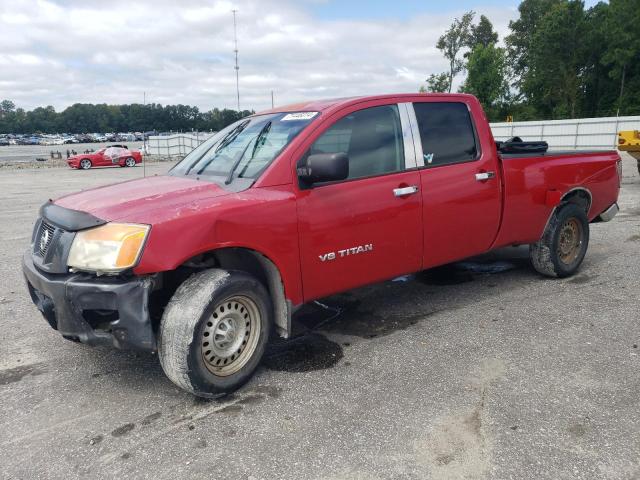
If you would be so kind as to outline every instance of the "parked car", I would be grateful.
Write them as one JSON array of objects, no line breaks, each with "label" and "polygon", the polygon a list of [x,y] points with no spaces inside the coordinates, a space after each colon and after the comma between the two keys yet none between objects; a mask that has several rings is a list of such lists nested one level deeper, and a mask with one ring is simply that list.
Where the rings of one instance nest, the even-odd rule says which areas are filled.
[{"label": "parked car", "polygon": [[405,94],[310,102],[258,113],[226,127],[188,155],[167,174],[79,192],[44,204],[33,231],[32,244],[22,261],[31,297],[51,326],[67,338],[84,343],[157,351],[164,371],[176,385],[199,396],[213,397],[236,389],[249,379],[260,363],[272,330],[286,338],[291,334],[292,313],[307,302],[368,284],[449,263],[505,246],[529,244],[532,268],[549,277],[566,277],[577,272],[587,251],[590,222],[610,220],[616,213],[621,177],[620,157],[616,151],[543,152],[539,145],[500,145],[505,151],[530,153],[499,153],[480,103],[473,96],[458,94]]},{"label": "parked car", "polygon": [[67,162],[71,168],[87,170],[93,167],[113,166],[128,167],[133,167],[142,162],[142,152],[129,150],[125,145],[113,145],[101,149],[95,152],[78,154],[70,157]]}]

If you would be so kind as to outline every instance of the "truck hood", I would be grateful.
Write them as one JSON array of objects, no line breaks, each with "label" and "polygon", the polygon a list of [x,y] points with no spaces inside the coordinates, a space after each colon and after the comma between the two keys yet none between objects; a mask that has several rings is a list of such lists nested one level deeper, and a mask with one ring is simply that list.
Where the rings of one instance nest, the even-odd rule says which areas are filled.
[{"label": "truck hood", "polygon": [[232,193],[210,182],[166,175],[161,175],[104,186],[64,196],[56,200],[55,204],[69,209],[86,212],[106,221],[120,220],[129,217],[139,217],[142,212],[156,210],[169,210],[190,203],[199,203],[206,200],[228,195]]}]

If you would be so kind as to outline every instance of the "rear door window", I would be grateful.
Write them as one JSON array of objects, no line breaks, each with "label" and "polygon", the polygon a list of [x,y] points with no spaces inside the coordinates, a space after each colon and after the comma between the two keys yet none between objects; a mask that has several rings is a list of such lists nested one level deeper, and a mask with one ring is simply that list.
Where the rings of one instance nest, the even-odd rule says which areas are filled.
[{"label": "rear door window", "polygon": [[475,131],[467,105],[459,102],[429,102],[413,104],[418,124],[422,146],[425,167],[434,167],[472,161],[477,159],[479,153]]}]

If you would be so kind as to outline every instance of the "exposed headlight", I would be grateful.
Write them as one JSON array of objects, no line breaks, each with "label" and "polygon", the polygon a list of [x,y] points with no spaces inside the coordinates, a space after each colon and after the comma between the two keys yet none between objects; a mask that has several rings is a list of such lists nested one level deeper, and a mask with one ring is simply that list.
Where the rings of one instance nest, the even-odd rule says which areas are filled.
[{"label": "exposed headlight", "polygon": [[81,231],[76,234],[71,247],[68,259],[68,266],[75,269],[87,271],[94,271],[100,273],[116,273],[136,265],[138,261],[144,244],[150,228],[148,225],[112,223],[108,223],[101,226]]}]

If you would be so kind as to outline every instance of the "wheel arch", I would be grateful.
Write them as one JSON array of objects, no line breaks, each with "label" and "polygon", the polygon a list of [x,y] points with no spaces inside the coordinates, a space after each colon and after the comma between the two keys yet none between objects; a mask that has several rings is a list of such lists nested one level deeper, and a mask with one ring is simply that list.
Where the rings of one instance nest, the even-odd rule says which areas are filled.
[{"label": "wheel arch", "polygon": [[[593,197],[591,192],[587,188],[583,187],[576,187],[571,189],[567,192],[561,197],[560,204],[556,208],[560,205],[564,203],[573,203],[579,206],[584,209],[588,218],[593,201]],[[555,214],[555,208],[554,211]]]},{"label": "wheel arch", "polygon": [[541,238],[547,230],[549,226],[549,224],[559,208],[563,205],[568,203],[572,203],[577,205],[585,210],[585,214],[589,217],[589,213],[592,203],[592,193],[587,188],[579,186],[581,187],[575,187],[570,189],[562,195],[557,205],[553,207],[542,231],[539,238]]},{"label": "wheel arch", "polygon": [[243,271],[257,278],[266,288],[272,300],[274,324],[279,335],[284,338],[289,338],[291,331],[292,302],[286,298],[285,288],[281,273],[276,264],[272,260],[262,253],[246,247],[224,247],[201,253],[188,259],[173,272],[165,272],[165,276],[170,276],[177,272],[186,270],[190,272],[210,268],[221,268],[227,270]]}]

